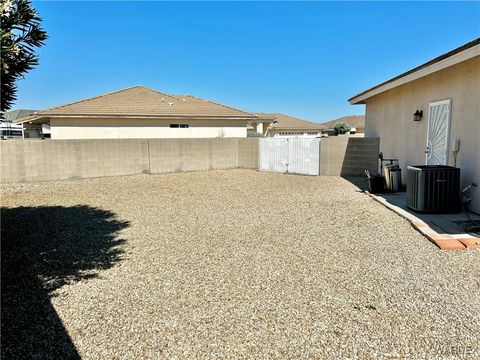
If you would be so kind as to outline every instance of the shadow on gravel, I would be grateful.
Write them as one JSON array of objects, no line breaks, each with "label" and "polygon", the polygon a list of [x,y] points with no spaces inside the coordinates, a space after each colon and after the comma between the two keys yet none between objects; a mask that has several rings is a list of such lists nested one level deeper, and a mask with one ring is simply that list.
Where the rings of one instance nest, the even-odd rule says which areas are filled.
[{"label": "shadow on gravel", "polygon": [[343,178],[351,183],[355,186],[359,188],[362,192],[370,190],[369,189],[369,185],[368,180],[366,176],[342,176]]},{"label": "shadow on gravel", "polygon": [[62,207],[58,206],[32,207],[1,208],[1,335],[1,356],[6,359],[25,359],[29,358],[48,359],[80,359],[79,355],[60,319],[50,301],[51,293],[65,284],[98,276],[99,271],[110,268],[121,259],[122,252],[121,247],[125,240],[117,239],[119,231],[129,226],[128,222],[117,220],[114,213],[86,206]]}]

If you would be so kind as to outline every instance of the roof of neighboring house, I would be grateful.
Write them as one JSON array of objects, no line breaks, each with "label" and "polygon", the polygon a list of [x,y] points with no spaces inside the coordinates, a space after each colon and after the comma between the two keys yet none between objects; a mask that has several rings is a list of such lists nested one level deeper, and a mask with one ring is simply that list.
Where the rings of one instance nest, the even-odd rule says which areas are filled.
[{"label": "roof of neighboring house", "polygon": [[18,110],[7,111],[4,113],[4,117],[6,121],[12,121],[10,122],[16,121],[16,120],[30,115],[36,112],[38,110],[24,109],[16,109]]},{"label": "roof of neighboring house", "polygon": [[297,118],[283,114],[279,113],[258,113],[259,118],[273,119],[278,122],[270,124],[271,128],[282,129],[322,129],[326,127],[321,124],[308,121]]},{"label": "roof of neighboring house", "polygon": [[393,88],[425,76],[474,57],[476,56],[480,56],[480,37],[474,40],[448,52],[441,55],[423,64],[386,81],[368,89],[363,91],[349,99],[350,104],[365,104],[365,100],[373,96]]},{"label": "roof of neighboring house", "polygon": [[[255,119],[256,115],[210,101],[186,95],[182,96],[166,94],[143,86],[136,86],[59,106],[38,112],[33,115],[35,119],[54,117],[104,117],[157,118],[212,118]],[[18,121],[30,121],[31,117],[19,119]]]},{"label": "roof of neighboring house", "polygon": [[353,115],[349,116],[346,116],[338,118],[321,124],[328,128],[333,128],[337,122],[345,122],[351,125],[356,128],[364,128],[365,126],[365,116],[363,115]]}]

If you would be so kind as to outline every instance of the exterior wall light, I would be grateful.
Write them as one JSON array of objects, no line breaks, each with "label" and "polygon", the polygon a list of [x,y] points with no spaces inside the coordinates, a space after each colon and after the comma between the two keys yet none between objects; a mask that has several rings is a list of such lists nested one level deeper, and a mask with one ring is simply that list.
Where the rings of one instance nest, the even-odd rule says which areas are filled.
[{"label": "exterior wall light", "polygon": [[417,109],[415,113],[413,115],[413,120],[416,121],[420,121],[422,119],[423,115],[423,110],[419,110]]}]

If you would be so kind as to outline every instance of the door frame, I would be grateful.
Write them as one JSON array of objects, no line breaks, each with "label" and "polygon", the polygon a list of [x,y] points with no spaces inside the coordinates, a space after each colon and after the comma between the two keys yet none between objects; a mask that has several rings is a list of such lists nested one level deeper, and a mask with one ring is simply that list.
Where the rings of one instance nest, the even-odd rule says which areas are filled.
[{"label": "door frame", "polygon": [[445,164],[442,165],[448,165],[450,148],[450,136],[451,124],[452,102],[452,98],[443,100],[430,102],[429,105],[427,124],[426,143],[425,159],[425,163],[427,166],[428,158],[428,145],[430,130],[430,125],[431,107],[446,104],[448,105],[448,111],[446,131],[446,145]]}]

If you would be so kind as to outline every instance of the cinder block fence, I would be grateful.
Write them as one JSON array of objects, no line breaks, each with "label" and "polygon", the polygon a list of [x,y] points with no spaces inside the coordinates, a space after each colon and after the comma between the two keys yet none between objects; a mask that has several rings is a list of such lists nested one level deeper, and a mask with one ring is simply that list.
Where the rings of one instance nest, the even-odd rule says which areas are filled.
[{"label": "cinder block fence", "polygon": [[346,137],[340,136],[322,139],[320,143],[320,175],[339,176],[364,175],[364,170],[376,171],[378,168],[378,159],[380,143],[380,138]]},{"label": "cinder block fence", "polygon": [[150,140],[136,139],[92,140],[46,140],[4,141],[0,144],[1,148],[1,182],[24,182],[75,179],[106,176],[127,175],[146,173],[156,174],[173,172],[240,168],[257,169],[258,145],[255,139],[154,139]]},{"label": "cinder block fence", "polygon": [[[235,169],[235,168],[258,169],[259,163],[259,140],[252,138],[216,138],[212,139],[131,139],[97,140],[16,140],[0,142],[1,164],[1,183],[78,179],[96,177],[140,174],[144,173],[151,174],[206,170]],[[337,176],[350,175],[362,175],[365,168],[376,169],[379,144],[379,139],[371,138],[336,137],[321,140],[320,159],[320,174]]]}]

